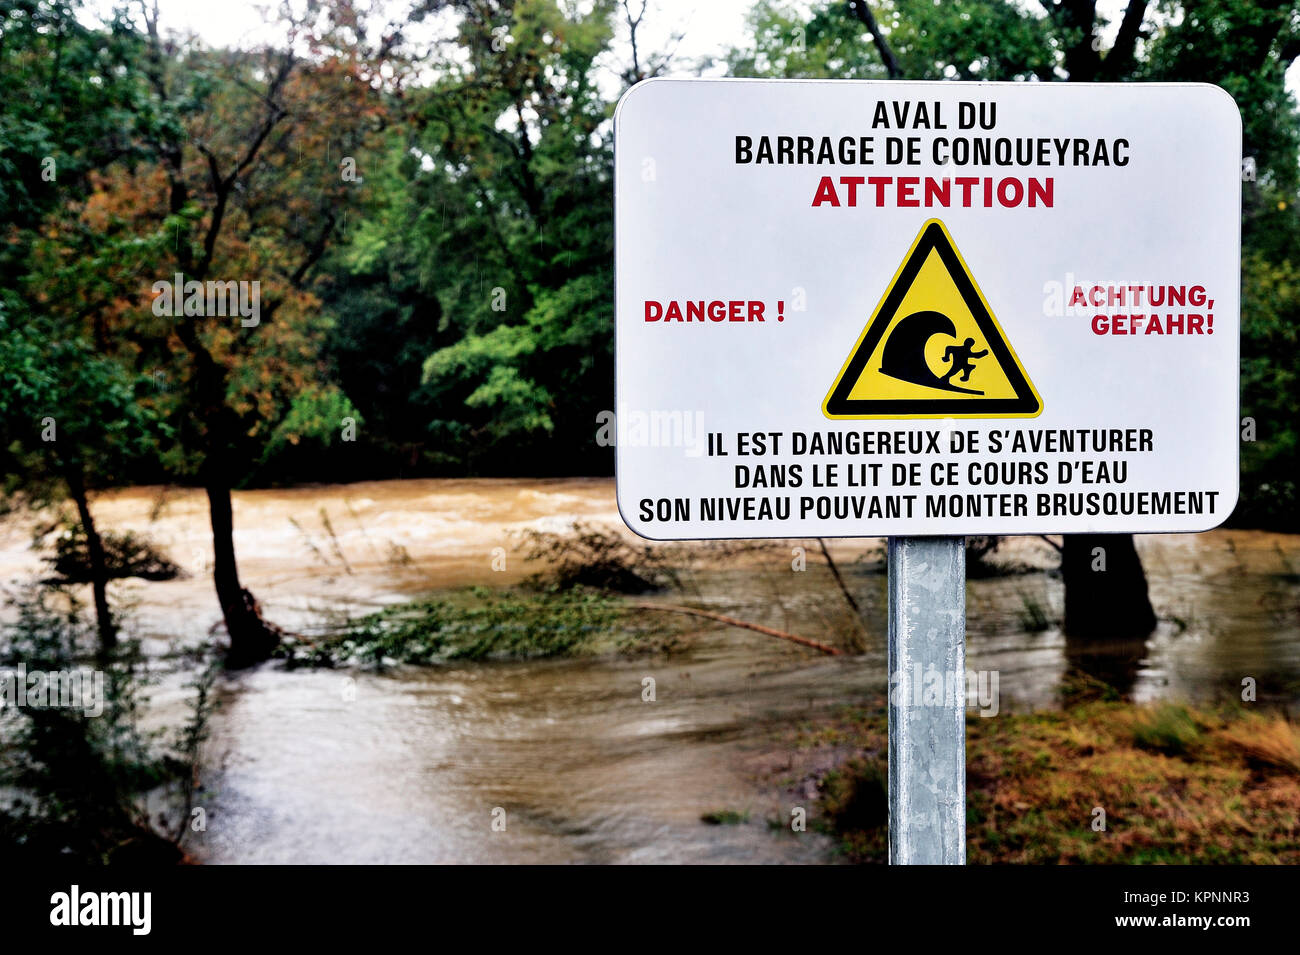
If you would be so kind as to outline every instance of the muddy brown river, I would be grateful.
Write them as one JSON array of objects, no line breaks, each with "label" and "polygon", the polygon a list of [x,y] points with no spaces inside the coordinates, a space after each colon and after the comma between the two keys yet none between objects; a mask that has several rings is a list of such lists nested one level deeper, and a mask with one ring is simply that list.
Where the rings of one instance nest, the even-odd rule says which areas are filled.
[{"label": "muddy brown river", "polygon": [[[187,850],[204,862],[834,862],[826,836],[788,831],[791,808],[812,806],[813,791],[798,779],[772,783],[788,760],[781,734],[791,723],[840,705],[876,698],[885,688],[885,585],[878,540],[848,540],[830,545],[847,583],[864,609],[864,625],[855,622],[813,542],[781,542],[742,557],[699,562],[683,593],[656,598],[693,604],[819,640],[859,646],[863,652],[835,659],[754,632],[710,624],[686,632],[673,654],[464,664],[389,672],[284,670],[277,663],[223,678],[203,777],[207,830],[187,839]],[[1026,572],[973,580],[968,584],[968,667],[998,672],[1002,711],[1059,706],[1062,678],[1072,667],[1093,674],[1135,698],[1205,701],[1236,696],[1245,676],[1258,680],[1261,698],[1300,701],[1300,538],[1248,530],[1138,538],[1160,624],[1148,640],[1097,647],[1073,645],[1057,628],[1063,596],[1052,548],[1038,538],[1007,539],[997,558]],[[334,620],[444,587],[511,584],[533,569],[519,557],[519,535],[527,529],[564,530],[576,519],[621,528],[610,479],[392,481],[237,493],[236,543],[243,577],[271,620],[308,634]],[[99,496],[93,506],[103,527],[145,533],[190,575],[168,582],[124,581],[114,585],[115,598],[133,606],[129,627],[157,657],[183,644],[209,642],[220,616],[206,571],[210,557],[206,508],[201,492],[136,487]],[[10,589],[42,570],[28,517],[0,521],[0,580]],[[154,692],[155,717],[166,722],[180,713],[182,674],[172,674]],[[706,825],[700,816],[724,809],[748,820],[735,825]],[[642,700],[645,678],[655,679],[655,701]]]}]

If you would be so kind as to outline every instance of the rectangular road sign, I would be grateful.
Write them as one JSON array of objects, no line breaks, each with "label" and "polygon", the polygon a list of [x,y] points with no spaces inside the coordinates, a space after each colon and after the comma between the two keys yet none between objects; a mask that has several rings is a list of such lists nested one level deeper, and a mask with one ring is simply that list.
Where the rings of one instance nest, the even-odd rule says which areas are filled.
[{"label": "rectangular road sign", "polygon": [[1204,84],[1076,84],[662,79],[639,83],[623,97],[616,115],[616,393],[617,503],[631,529],[654,539],[1206,530],[1223,522],[1237,500],[1241,121],[1227,93]]}]

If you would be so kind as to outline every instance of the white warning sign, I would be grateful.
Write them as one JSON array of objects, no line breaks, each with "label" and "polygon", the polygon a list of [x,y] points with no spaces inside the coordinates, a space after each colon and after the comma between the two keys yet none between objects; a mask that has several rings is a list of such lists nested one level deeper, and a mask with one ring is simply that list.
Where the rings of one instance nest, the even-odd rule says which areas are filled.
[{"label": "white warning sign", "polygon": [[616,115],[616,455],[618,506],[632,530],[654,539],[1205,530],[1224,522],[1236,504],[1238,484],[1240,116],[1228,94],[1205,84],[1001,84],[653,79],[626,93]]}]

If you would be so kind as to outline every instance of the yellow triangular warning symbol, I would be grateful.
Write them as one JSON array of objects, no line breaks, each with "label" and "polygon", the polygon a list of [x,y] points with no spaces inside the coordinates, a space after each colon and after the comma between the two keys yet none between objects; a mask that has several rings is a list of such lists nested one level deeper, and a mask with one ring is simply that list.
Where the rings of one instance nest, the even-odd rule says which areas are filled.
[{"label": "yellow triangular warning symbol", "polygon": [[932,218],[923,227],[836,378],[822,407],[829,418],[1004,417],[1033,417],[1042,412],[1042,401],[942,223]]}]

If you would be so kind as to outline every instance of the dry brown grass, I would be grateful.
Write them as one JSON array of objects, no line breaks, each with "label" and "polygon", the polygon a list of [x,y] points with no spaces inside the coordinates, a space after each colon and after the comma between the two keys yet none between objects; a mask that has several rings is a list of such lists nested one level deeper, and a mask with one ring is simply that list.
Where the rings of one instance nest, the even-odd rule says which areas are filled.
[{"label": "dry brown grass", "polygon": [[[1300,729],[1283,715],[1234,709],[1207,710],[1170,704],[1140,706],[1117,702],[1092,702],[1065,711],[967,720],[968,858],[971,863],[1194,864],[1214,863],[1300,864]],[[884,862],[885,822],[863,825],[862,815],[849,810],[879,785],[884,713],[878,710],[838,719],[833,730],[801,735],[810,746],[859,741],[858,753],[824,776],[821,825],[840,836],[844,852],[856,862]],[[1092,828],[1098,807],[1105,812],[1105,831]]]}]

